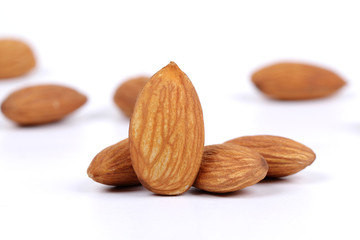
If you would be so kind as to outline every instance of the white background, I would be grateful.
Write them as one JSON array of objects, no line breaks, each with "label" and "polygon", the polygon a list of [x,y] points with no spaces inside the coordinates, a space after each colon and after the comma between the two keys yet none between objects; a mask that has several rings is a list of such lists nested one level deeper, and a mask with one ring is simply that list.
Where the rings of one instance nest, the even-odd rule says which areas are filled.
[{"label": "white background", "polygon": [[[359,33],[360,17],[357,1],[167,1],[33,1],[0,0],[0,37],[15,37],[25,40],[34,48],[38,62],[37,68],[28,75],[16,79],[0,81],[0,102],[13,91],[21,87],[42,83],[57,83],[70,86],[86,94],[90,100],[80,109],[62,122],[36,127],[20,128],[0,114],[0,239],[271,239],[359,239],[359,173],[360,161],[358,153],[360,145],[360,37]],[[93,157],[104,148],[127,137],[129,120],[117,109],[112,100],[115,88],[129,77],[145,74],[152,75],[170,61],[175,61],[190,78],[198,92],[204,111],[206,144],[221,143],[232,138],[246,135],[269,134],[291,138],[312,148],[318,157],[310,167],[295,175],[276,181],[266,181],[229,195],[211,195],[193,189],[179,197],[159,197],[140,187],[120,189],[99,185],[86,176],[86,170]],[[333,70],[349,82],[339,93],[329,98],[309,101],[283,102],[270,100],[261,95],[250,82],[251,73],[261,67],[282,60],[291,60],[317,64]]]}]

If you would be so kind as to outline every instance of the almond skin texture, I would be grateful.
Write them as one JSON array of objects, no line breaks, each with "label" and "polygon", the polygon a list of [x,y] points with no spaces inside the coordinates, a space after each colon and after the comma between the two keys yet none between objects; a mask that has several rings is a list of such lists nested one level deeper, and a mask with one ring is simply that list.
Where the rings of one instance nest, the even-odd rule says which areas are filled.
[{"label": "almond skin texture", "polygon": [[114,95],[114,101],[115,103],[118,107],[126,116],[130,118],[133,112],[137,98],[137,97],[147,82],[150,78],[149,77],[141,76],[142,77],[138,77],[130,79],[121,84],[116,90],[115,94]]},{"label": "almond skin texture", "polygon": [[36,63],[34,55],[30,47],[25,43],[21,41],[12,39],[0,39],[0,79],[11,78],[21,76],[27,73],[35,67]]},{"label": "almond skin texture", "polygon": [[257,151],[262,155],[269,165],[269,169],[267,175],[269,177],[283,177],[291,175],[296,173],[300,171],[310,165],[315,160],[316,156],[314,152],[309,148],[302,144],[287,138],[275,136],[267,135],[259,135],[255,136],[247,136],[236,138],[225,143],[229,143],[247,147]]},{"label": "almond skin texture", "polygon": [[37,85],[35,86],[27,87],[16,91],[9,95],[4,101],[1,106],[1,110],[6,117],[20,125],[35,125],[44,124],[60,120],[80,107],[87,101],[86,96],[70,88],[58,85]]},{"label": "almond skin texture", "polygon": [[299,63],[293,63],[285,62],[272,65],[259,70],[252,75],[252,81],[259,90],[269,97],[280,100],[302,100],[320,98],[326,97],[332,95],[345,85],[346,83],[342,78],[333,72],[323,68],[311,65]]},{"label": "almond skin texture", "polygon": [[236,191],[255,184],[260,181],[266,176],[268,169],[268,165],[262,156],[252,149],[236,145],[228,144],[219,144],[206,146],[205,145],[203,157],[199,173],[194,184],[195,187],[205,191],[216,193],[227,193]]},{"label": "almond skin texture", "polygon": [[204,146],[204,127],[202,110],[201,105],[196,92],[188,77],[180,69],[174,62],[172,62],[152,76],[139,95],[130,123],[129,135],[130,145],[130,151],[133,167],[140,181],[144,187],[157,194],[166,195],[178,195],[183,193],[191,187],[199,170]]},{"label": "almond skin texture", "polygon": [[87,173],[90,178],[99,183],[115,186],[131,186],[140,184],[134,171],[132,166],[129,148],[129,143],[128,138],[106,148],[96,155],[88,168]]}]

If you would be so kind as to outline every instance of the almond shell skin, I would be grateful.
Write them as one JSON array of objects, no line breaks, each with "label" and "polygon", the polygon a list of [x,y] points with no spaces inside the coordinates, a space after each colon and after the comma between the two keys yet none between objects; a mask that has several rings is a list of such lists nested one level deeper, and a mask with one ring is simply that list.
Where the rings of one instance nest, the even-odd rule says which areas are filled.
[{"label": "almond shell skin", "polygon": [[132,167],[129,148],[129,143],[128,138],[106,148],[97,154],[92,161],[88,168],[87,173],[90,178],[99,183],[107,185],[124,187],[125,186],[130,186],[139,185],[140,183]]},{"label": "almond shell skin", "polygon": [[252,149],[232,144],[217,144],[215,145],[211,145],[205,146],[204,153],[199,173],[194,184],[195,187],[202,190],[214,193],[227,193],[236,191],[255,184],[260,181],[266,176],[268,169],[268,165],[262,156]]},{"label": "almond shell skin", "polygon": [[296,173],[302,170],[313,163],[316,157],[315,153],[311,149],[304,145],[291,139],[277,136],[267,135],[256,135],[254,136],[245,136],[233,139],[226,142],[227,143],[234,144],[247,147],[259,152],[260,156],[261,154],[267,162],[269,166],[267,177],[283,177],[291,175]]},{"label": "almond shell skin", "polygon": [[172,62],[156,73],[147,83],[138,97],[134,111],[130,123],[129,133],[130,147],[130,151],[133,167],[141,183],[149,190],[157,194],[164,195],[178,195],[183,193],[191,187],[199,170],[203,152],[204,144],[204,125],[201,105],[195,89],[189,79],[174,62]]}]

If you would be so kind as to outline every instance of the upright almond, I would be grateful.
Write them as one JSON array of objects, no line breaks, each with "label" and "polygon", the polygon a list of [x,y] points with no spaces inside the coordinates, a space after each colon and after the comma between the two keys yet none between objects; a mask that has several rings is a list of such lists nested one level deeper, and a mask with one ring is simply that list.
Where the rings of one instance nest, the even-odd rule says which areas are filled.
[{"label": "upright almond", "polygon": [[236,138],[226,142],[227,143],[234,144],[247,147],[257,151],[262,155],[269,165],[269,169],[267,175],[269,177],[282,177],[294,174],[300,171],[310,165],[315,160],[316,156],[314,152],[309,148],[302,144],[293,140],[286,138],[277,136],[265,135],[259,135],[255,136],[247,136]]},{"label": "upright almond", "polygon": [[35,125],[48,123],[60,120],[79,108],[87,101],[86,96],[71,88],[58,85],[49,85],[38,85],[24,88],[16,91],[9,95],[4,101],[1,106],[1,110],[6,117],[20,125]]},{"label": "upright almond", "polygon": [[0,79],[17,77],[25,74],[35,67],[36,63],[35,58],[33,52],[29,46],[25,43],[21,41],[13,39],[0,39]]},{"label": "upright almond", "polygon": [[178,195],[183,193],[189,189],[195,180],[200,167],[204,145],[204,127],[202,110],[200,102],[196,92],[188,77],[179,68],[174,62],[172,62],[156,73],[147,83],[138,97],[130,123],[129,135],[130,145],[130,151],[133,167],[140,181],[146,188],[155,193],[165,195]]},{"label": "upright almond", "polygon": [[252,81],[261,92],[272,98],[282,100],[296,100],[320,98],[329,96],[333,94],[345,85],[346,83],[342,78],[332,71],[319,67],[307,64],[297,63],[283,62],[263,68],[255,72],[252,76]]}]

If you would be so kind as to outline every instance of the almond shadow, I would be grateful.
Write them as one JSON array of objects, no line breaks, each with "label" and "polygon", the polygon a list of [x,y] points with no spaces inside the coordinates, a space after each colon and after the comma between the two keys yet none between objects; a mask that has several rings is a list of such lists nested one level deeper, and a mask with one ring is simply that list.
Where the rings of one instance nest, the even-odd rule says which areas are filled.
[{"label": "almond shadow", "polygon": [[206,191],[192,187],[188,192],[193,195],[198,196],[212,196],[222,198],[230,198],[247,196],[248,195],[252,193],[246,189],[241,189],[237,191],[228,193],[214,193]]},{"label": "almond shadow", "polygon": [[102,192],[107,193],[119,193],[136,192],[143,191],[144,189],[141,185],[138,185],[134,186],[126,186],[122,187],[118,186],[110,186],[106,188],[104,188]]},{"label": "almond shadow", "polygon": [[272,184],[289,183],[294,182],[294,179],[289,178],[285,177],[266,177],[258,183],[256,184]]}]

